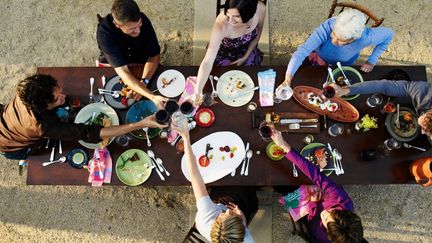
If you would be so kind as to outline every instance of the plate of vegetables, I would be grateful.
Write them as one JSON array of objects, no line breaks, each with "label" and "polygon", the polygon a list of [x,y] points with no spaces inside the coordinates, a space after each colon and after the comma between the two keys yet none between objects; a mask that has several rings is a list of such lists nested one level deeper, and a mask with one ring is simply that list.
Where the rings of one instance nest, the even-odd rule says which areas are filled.
[{"label": "plate of vegetables", "polygon": [[327,176],[328,176],[335,170],[334,163],[335,165],[334,159],[331,152],[328,148],[328,147],[321,143],[311,143],[307,145],[301,150],[300,154],[308,160],[313,164],[319,167],[322,172]]}]

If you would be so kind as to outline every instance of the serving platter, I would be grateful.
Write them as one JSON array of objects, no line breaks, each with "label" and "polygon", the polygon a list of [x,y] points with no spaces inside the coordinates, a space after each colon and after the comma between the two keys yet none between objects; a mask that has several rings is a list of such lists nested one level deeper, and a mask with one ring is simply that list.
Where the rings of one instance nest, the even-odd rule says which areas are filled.
[{"label": "serving platter", "polygon": [[308,86],[298,86],[294,88],[294,97],[297,102],[306,108],[312,111],[321,115],[325,115],[329,118],[337,121],[344,122],[356,122],[359,118],[359,112],[355,107],[345,100],[341,98],[335,97],[329,99],[331,103],[337,104],[338,108],[336,111],[330,111],[327,109],[322,109],[318,106],[313,105],[309,101],[309,95],[312,94],[319,97],[322,92],[320,89]]}]

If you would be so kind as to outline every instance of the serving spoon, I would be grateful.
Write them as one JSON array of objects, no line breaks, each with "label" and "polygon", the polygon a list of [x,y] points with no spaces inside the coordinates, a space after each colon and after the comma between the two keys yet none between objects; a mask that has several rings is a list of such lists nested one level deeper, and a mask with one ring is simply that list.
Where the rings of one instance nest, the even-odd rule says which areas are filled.
[{"label": "serving spoon", "polygon": [[415,146],[405,143],[403,143],[403,146],[406,148],[412,148],[425,152],[426,150],[427,149]]},{"label": "serving spoon", "polygon": [[343,80],[347,86],[351,86],[351,85],[343,70],[340,62],[337,62],[337,66],[341,71],[342,75],[343,73],[344,79],[345,80]]}]

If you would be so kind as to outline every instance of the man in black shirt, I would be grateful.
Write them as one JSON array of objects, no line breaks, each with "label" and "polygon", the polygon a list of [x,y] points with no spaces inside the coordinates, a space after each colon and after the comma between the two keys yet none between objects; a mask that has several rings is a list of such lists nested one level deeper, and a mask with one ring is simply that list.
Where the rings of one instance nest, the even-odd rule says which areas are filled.
[{"label": "man in black shirt", "polygon": [[[161,96],[155,95],[146,87],[156,70],[160,60],[160,47],[155,32],[149,19],[140,10],[137,4],[132,0],[116,0],[113,4],[111,11],[100,23],[97,30],[97,40],[101,53],[99,60],[102,62],[108,62],[125,83],[134,91],[134,98],[139,99],[144,96],[151,100],[160,108],[162,108],[167,99]],[[126,64],[138,63],[145,64],[141,79],[137,79],[132,73]]]}]

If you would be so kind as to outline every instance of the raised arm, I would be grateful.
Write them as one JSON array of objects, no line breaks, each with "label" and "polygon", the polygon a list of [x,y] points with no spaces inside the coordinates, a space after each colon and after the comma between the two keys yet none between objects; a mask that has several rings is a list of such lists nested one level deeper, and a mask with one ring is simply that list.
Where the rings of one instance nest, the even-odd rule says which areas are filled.
[{"label": "raised arm", "polygon": [[388,96],[399,97],[409,97],[408,89],[410,82],[404,81],[380,80],[373,81],[368,81],[356,83],[349,87],[341,87],[336,84],[330,84],[335,89],[337,97],[338,96],[361,94],[369,94],[378,93],[383,94]]},{"label": "raised arm", "polygon": [[208,191],[207,190],[203,179],[200,173],[197,165],[196,158],[193,152],[190,139],[188,128],[185,128],[185,130],[180,130],[180,128],[176,127],[173,128],[180,134],[183,139],[184,145],[184,151],[187,163],[187,165],[190,177],[193,190],[196,200],[208,195]]},{"label": "raised arm", "polygon": [[368,38],[369,41],[371,46],[375,46],[375,47],[368,59],[361,67],[361,70],[365,72],[371,72],[378,61],[379,58],[383,52],[387,50],[389,44],[391,43],[394,33],[391,29],[382,27],[378,27],[380,28],[368,28],[367,31],[369,31]]},{"label": "raised arm", "polygon": [[223,19],[225,17],[222,12],[217,18],[212,30],[210,39],[205,56],[203,60],[200,65],[197,76],[197,84],[195,88],[195,103],[200,103],[200,99],[202,95],[202,91],[204,87],[210,73],[212,69],[213,65],[215,59],[221,43],[224,36],[224,32]]},{"label": "raised arm", "polygon": [[352,206],[351,200],[348,195],[341,187],[336,184],[329,178],[321,173],[317,167],[307,160],[296,151],[292,149],[290,145],[284,140],[280,131],[273,129],[272,134],[272,138],[275,143],[283,149],[285,153],[285,157],[298,167],[302,173],[308,177],[311,181],[323,191],[324,191],[323,196],[324,201],[328,200],[328,202],[337,204],[338,203],[348,203]]}]

